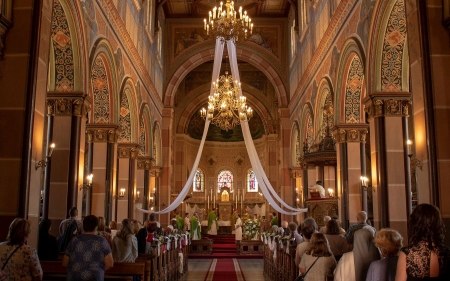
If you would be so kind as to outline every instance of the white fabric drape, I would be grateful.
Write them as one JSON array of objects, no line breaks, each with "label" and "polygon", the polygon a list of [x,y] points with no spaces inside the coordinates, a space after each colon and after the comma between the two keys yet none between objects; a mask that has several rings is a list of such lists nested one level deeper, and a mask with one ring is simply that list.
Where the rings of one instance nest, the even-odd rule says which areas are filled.
[{"label": "white fabric drape", "polygon": [[[179,195],[177,197],[168,207],[160,211],[149,210],[145,210],[140,208],[138,210],[145,213],[150,213],[163,214],[168,213],[176,209],[183,201],[186,196],[190,190],[192,183],[194,177],[197,170],[200,159],[203,149],[204,145],[210,122],[209,120],[206,120],[203,134],[199,149],[188,179]],[[212,77],[212,83],[219,76],[222,59],[223,54],[224,44],[219,38],[216,39],[215,52],[214,63]],[[214,92],[213,89],[213,85],[211,82],[210,96],[213,96]]]}]

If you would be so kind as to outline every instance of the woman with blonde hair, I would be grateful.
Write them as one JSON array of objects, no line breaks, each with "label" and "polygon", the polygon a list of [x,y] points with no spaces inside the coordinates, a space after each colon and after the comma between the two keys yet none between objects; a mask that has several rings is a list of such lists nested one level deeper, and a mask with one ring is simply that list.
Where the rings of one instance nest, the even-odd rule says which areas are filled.
[{"label": "woman with blonde hair", "polygon": [[112,239],[111,234],[106,231],[105,220],[105,218],[100,216],[99,218],[98,216],[98,229],[97,227],[98,235],[99,235],[105,238],[108,242],[111,248],[112,246]]},{"label": "woman with blonde hair", "polygon": [[132,225],[132,221],[128,219],[123,219],[120,230],[117,233],[113,240],[113,245],[112,249],[114,261],[117,262],[134,262],[138,255],[137,238],[133,234]]},{"label": "woman with blonde hair", "polygon": [[366,281],[395,281],[396,270],[398,258],[399,253],[402,246],[402,242],[403,238],[398,231],[391,229],[385,228],[387,229],[381,229],[376,235],[374,240],[374,244],[378,247],[383,257],[381,260],[373,261],[370,265],[367,275]]},{"label": "woman with blonde hair", "polygon": [[304,275],[304,281],[321,281],[326,280],[327,276],[332,275],[334,270],[336,266],[336,261],[331,251],[327,240],[323,233],[314,233],[311,238],[310,243],[310,247],[303,255],[301,259],[299,268],[302,275]]}]

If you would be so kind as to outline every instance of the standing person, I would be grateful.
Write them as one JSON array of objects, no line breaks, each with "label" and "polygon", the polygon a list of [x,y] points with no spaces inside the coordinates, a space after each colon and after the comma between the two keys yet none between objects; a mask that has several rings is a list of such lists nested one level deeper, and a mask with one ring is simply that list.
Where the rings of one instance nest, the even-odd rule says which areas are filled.
[{"label": "standing person", "polygon": [[235,226],[237,218],[238,212],[237,208],[236,210],[235,208],[234,211],[231,217],[231,226],[232,234],[235,234]]},{"label": "standing person", "polygon": [[303,240],[302,236],[298,233],[297,229],[298,227],[296,223],[294,222],[290,222],[288,226],[291,234],[291,237],[295,238],[296,244],[297,245],[299,245]]},{"label": "standing person", "polygon": [[186,212],[185,214],[184,223],[184,231],[188,231],[189,233],[190,229],[190,224],[189,213]]},{"label": "standing person", "polygon": [[278,226],[278,219],[275,212],[271,212],[273,213],[270,213],[269,217],[270,221],[270,226],[274,226],[274,225]]},{"label": "standing person", "polygon": [[178,214],[180,213],[176,213],[176,229],[178,229],[180,231],[184,230],[184,219]]},{"label": "standing person", "polygon": [[[146,248],[148,233],[147,228],[150,222],[151,221],[146,220],[144,223],[144,227],[140,229],[139,230],[137,234],[135,235],[137,240],[138,248],[138,253],[144,253],[146,252]],[[156,224],[154,221],[154,225],[156,226]]]},{"label": "standing person", "polygon": [[75,221],[76,223],[77,230],[77,234],[79,234],[83,233],[83,225],[81,221],[79,220],[77,220],[78,212],[77,208],[76,207],[72,207],[69,211],[69,218],[66,219],[61,222],[59,228],[59,234],[62,235],[66,232],[65,231],[71,222]]},{"label": "standing person", "polygon": [[309,249],[310,245],[310,240],[312,236],[315,231],[314,231],[313,227],[309,226],[306,226],[300,229],[301,225],[300,227],[299,225],[299,230],[301,230],[301,232],[303,236],[303,242],[297,245],[296,252],[296,256],[295,261],[296,267],[299,267],[301,259],[305,251]]},{"label": "standing person", "polygon": [[198,219],[198,215],[196,211],[191,219],[191,224],[190,229],[192,240],[200,240],[201,238],[201,227]]},{"label": "standing person", "polygon": [[211,212],[209,213],[208,218],[208,234],[211,235],[217,235],[217,223],[216,221],[217,217],[215,212],[216,210],[216,208],[213,208]]},{"label": "standing person", "polygon": [[325,225],[319,229],[319,232],[325,234],[326,232],[326,226],[329,220],[330,222],[331,218],[330,216],[324,216],[324,219],[323,220]]},{"label": "standing person", "polygon": [[450,280],[450,250],[444,245],[445,231],[444,224],[441,218],[440,212],[438,208],[429,204],[420,204],[414,210],[410,216],[408,231],[409,241],[409,246],[401,249],[397,265],[395,281],[416,280]]},{"label": "standing person", "polygon": [[57,260],[59,252],[59,249],[56,237],[50,234],[49,232],[51,228],[51,221],[44,218],[39,225],[38,251],[38,255],[40,260]]},{"label": "standing person", "polygon": [[241,241],[242,239],[242,221],[239,214],[237,214],[237,217],[235,225],[235,240],[237,241]]},{"label": "standing person", "polygon": [[[311,189],[310,190],[319,192],[320,196],[320,198],[324,198],[326,197],[325,193],[325,189],[322,184],[322,181],[318,180],[320,181],[316,181],[316,185]],[[311,194],[310,197],[311,199]]]},{"label": "standing person", "polygon": [[112,220],[112,222],[111,220],[109,226],[111,233],[111,239],[113,239],[117,233],[117,224],[116,222]]},{"label": "standing person", "polygon": [[97,227],[98,235],[99,235],[103,237],[107,240],[111,248],[112,246],[112,238],[111,233],[107,232],[106,229],[105,222],[105,218],[101,216],[99,217],[98,218],[98,229]]},{"label": "standing person", "polygon": [[123,219],[120,230],[114,238],[113,241],[113,245],[112,249],[114,261],[117,262],[134,262],[138,255],[138,251],[137,240],[133,233],[132,226],[132,222],[128,219]]},{"label": "standing person", "polygon": [[380,255],[378,250],[373,243],[373,234],[374,236],[373,228],[369,227],[362,228],[354,233],[354,243],[353,250],[342,255],[335,271],[334,278],[335,281],[356,281],[365,280],[369,266],[372,262],[380,259]]},{"label": "standing person", "polygon": [[288,227],[288,222],[286,221],[282,221],[281,225],[284,231],[284,234],[282,235],[286,236],[290,236],[290,229]]},{"label": "standing person", "polygon": [[373,229],[374,233],[376,229],[370,226],[366,223],[367,219],[367,213],[364,211],[360,211],[357,215],[357,223],[348,228],[348,229],[345,235],[346,240],[349,245],[353,245],[353,239],[354,233],[358,230],[362,229],[362,228],[367,226]]},{"label": "standing person", "polygon": [[63,266],[67,267],[67,281],[90,280],[104,280],[105,271],[113,266],[114,262],[109,244],[105,238],[97,234],[98,222],[98,218],[92,214],[84,218],[83,223],[84,233],[73,238],[67,247],[63,259]]},{"label": "standing person", "polygon": [[375,236],[374,242],[381,252],[383,259],[376,261],[374,261],[371,263],[367,274],[366,281],[394,281],[396,276],[396,271],[398,259],[398,256],[402,247],[402,242],[403,238],[398,231],[390,229],[381,229]]},{"label": "standing person", "polygon": [[[311,238],[310,244],[310,248],[305,252],[301,259],[300,265],[299,267],[301,274],[305,274],[308,269],[308,272],[305,277],[304,281],[321,281],[326,280],[327,276],[332,275],[334,270],[336,267],[336,261],[330,249],[326,237],[321,233],[314,233]],[[359,279],[362,281],[364,279]]]},{"label": "standing person", "polygon": [[10,224],[6,242],[0,243],[0,266],[6,274],[6,280],[37,281],[41,281],[43,277],[43,273],[36,250],[26,244],[29,235],[31,231],[31,225],[29,221],[21,218],[17,218]]},{"label": "standing person", "polygon": [[326,225],[325,236],[329,242],[330,248],[337,262],[338,261],[339,261],[343,254],[351,250],[345,238],[341,234],[340,228],[338,222],[335,220],[329,220]]}]

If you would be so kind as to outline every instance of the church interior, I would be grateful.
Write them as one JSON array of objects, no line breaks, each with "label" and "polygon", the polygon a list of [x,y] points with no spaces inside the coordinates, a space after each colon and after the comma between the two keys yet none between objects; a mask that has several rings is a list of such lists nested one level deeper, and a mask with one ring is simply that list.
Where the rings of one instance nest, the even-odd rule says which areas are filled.
[{"label": "church interior", "polygon": [[[241,34],[235,44],[240,90],[253,114],[248,114],[248,126],[259,161],[271,186],[284,202],[295,209],[307,208],[306,212],[293,215],[277,212],[277,208],[289,211],[285,206],[272,206],[263,193],[244,140],[243,131],[237,114],[231,126],[220,114],[210,123],[199,162],[194,166],[207,119],[201,110],[208,107],[212,85],[216,44],[224,42],[214,38],[211,12],[221,5],[219,0],[47,0],[22,1],[2,0],[0,6],[0,201],[0,237],[6,238],[9,224],[17,217],[29,219],[34,227],[27,244],[36,246],[40,218],[49,218],[56,227],[67,217],[70,208],[77,207],[79,219],[88,215],[103,216],[107,222],[131,218],[143,222],[148,215],[138,209],[161,212],[182,196],[182,202],[173,210],[157,215],[162,226],[168,225],[174,214],[197,213],[203,226],[210,211],[216,207],[220,233],[230,233],[230,219],[235,209],[243,216],[268,218],[275,211],[279,221],[300,222],[312,216],[321,225],[324,215],[337,216],[345,229],[356,222],[357,212],[365,210],[376,229],[391,227],[407,237],[408,216],[418,204],[429,203],[438,207],[450,234],[450,190],[445,184],[450,181],[450,98],[450,0],[235,0],[236,17],[251,18],[247,33]],[[232,74],[231,55],[225,45],[219,75]],[[317,180],[325,188],[325,198],[314,200],[315,187]],[[185,197],[183,191],[188,181],[190,188]],[[58,227],[51,230],[57,236]]]}]

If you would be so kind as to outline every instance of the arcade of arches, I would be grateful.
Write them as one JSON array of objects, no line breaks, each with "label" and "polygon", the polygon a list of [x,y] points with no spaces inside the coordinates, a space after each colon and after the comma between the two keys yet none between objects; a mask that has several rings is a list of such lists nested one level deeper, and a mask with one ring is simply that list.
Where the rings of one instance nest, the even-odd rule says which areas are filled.
[{"label": "arcade of arches", "polygon": [[[117,221],[130,217],[142,220],[145,215],[135,210],[135,206],[160,210],[168,206],[185,185],[197,152],[205,123],[198,111],[206,105],[211,83],[215,42],[203,33],[203,19],[218,1],[108,0],[48,0],[20,1],[0,0],[0,225],[0,237],[6,237],[7,226],[17,215],[32,220],[35,229],[41,216],[48,216],[56,226],[67,216],[68,209],[75,205],[83,215],[93,214]],[[407,214],[416,204],[428,202],[439,206],[447,226],[450,226],[450,158],[449,139],[450,101],[447,97],[450,87],[449,0],[272,0],[260,1],[238,0],[236,5],[247,9],[254,22],[253,35],[236,45],[243,93],[255,113],[249,124],[259,158],[272,185],[283,200],[292,206],[305,206],[309,189],[319,179],[337,202],[336,212],[346,225],[356,221],[356,213],[364,208],[366,195],[369,215],[376,227],[396,228],[406,237]],[[220,218],[226,219],[232,208],[268,215],[273,209],[259,192],[239,125],[228,132],[211,125],[191,192],[177,211],[197,210],[203,213],[217,205]],[[281,220],[302,221],[306,216],[291,217],[281,214]],[[221,73],[231,68],[225,51]],[[163,225],[168,223],[170,214],[161,214],[158,219]],[[361,187],[360,175],[368,178],[367,188]],[[36,230],[28,243],[36,246]],[[86,178],[93,174],[92,185]]]}]

